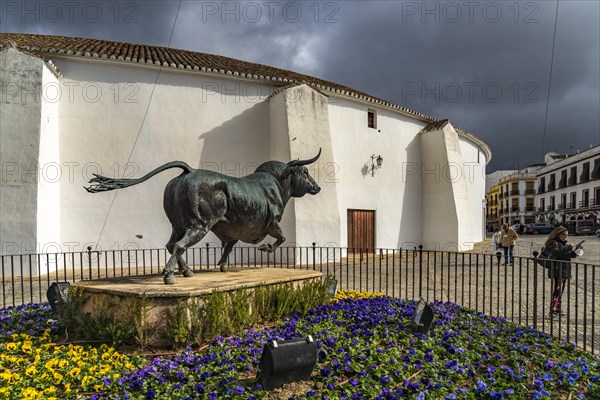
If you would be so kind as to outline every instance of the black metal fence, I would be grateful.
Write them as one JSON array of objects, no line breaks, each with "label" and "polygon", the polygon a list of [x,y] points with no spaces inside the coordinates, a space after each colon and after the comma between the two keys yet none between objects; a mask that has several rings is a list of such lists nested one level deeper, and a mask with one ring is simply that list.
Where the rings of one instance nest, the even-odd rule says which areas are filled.
[{"label": "black metal fence", "polygon": [[[317,270],[336,279],[338,289],[384,293],[393,297],[446,301],[456,303],[473,310],[532,327],[574,344],[591,352],[600,354],[600,323],[597,313],[600,309],[600,266],[576,263],[564,264],[572,271],[562,296],[562,316],[549,317],[553,288],[546,269],[535,262],[533,257],[514,257],[514,265],[504,266],[504,259],[492,254],[467,253],[416,249],[379,249],[372,251],[334,247],[282,247],[271,253],[264,253],[253,247],[237,247],[229,257],[230,268],[288,268]],[[2,274],[2,307],[31,303],[45,302],[47,288],[55,281],[71,282],[102,279],[113,277],[160,274],[169,256],[166,250],[118,250],[97,252],[88,248],[87,252],[15,255],[0,256],[0,266]],[[206,246],[188,249],[185,259],[194,270],[215,269],[222,248]]]}]

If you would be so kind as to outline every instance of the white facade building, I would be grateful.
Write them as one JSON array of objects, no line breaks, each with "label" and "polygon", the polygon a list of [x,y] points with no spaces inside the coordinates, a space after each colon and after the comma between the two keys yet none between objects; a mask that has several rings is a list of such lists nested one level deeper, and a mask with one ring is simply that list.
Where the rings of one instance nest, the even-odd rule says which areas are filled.
[{"label": "white facade building", "polygon": [[600,224],[600,146],[591,147],[586,150],[577,152],[576,154],[559,156],[552,154],[546,155],[547,165],[539,170],[537,174],[537,188],[538,222],[562,223],[566,221],[588,219]]},{"label": "white facade building", "polygon": [[[485,208],[485,167],[492,157],[489,147],[476,137],[452,126],[446,119],[441,121],[334,83],[280,69],[191,51],[76,38],[2,33],[0,37],[0,69],[2,84],[0,119],[1,194],[0,237],[2,254],[77,251],[86,249],[163,248],[172,230],[162,208],[162,193],[167,182],[181,172],[170,169],[135,187],[90,195],[83,188],[94,173],[115,177],[138,177],[167,162],[180,159],[194,167],[215,170],[235,177],[249,174],[264,161],[310,158],[322,148],[321,158],[309,168],[322,189],[319,194],[289,201],[281,225],[289,245],[309,245],[374,248],[405,248],[423,244],[426,249],[469,249],[484,238]],[[211,233],[201,243],[221,244]],[[380,168],[373,168],[379,155],[384,160]],[[358,221],[368,229],[355,229]]]},{"label": "white facade building", "polygon": [[535,222],[535,214],[536,210],[535,203],[536,188],[535,190],[536,174],[540,169],[542,165],[532,165],[505,176],[498,182],[500,188],[499,193],[499,199],[498,216],[502,223],[511,225],[519,223],[524,224]]}]

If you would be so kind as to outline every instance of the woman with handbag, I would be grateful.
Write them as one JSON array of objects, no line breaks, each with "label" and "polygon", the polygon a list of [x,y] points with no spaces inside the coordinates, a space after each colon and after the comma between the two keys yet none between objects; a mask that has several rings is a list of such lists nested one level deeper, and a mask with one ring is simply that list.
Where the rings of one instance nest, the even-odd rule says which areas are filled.
[{"label": "woman with handbag", "polygon": [[547,262],[548,276],[552,281],[552,286],[551,307],[549,317],[560,316],[564,315],[560,310],[562,295],[566,285],[567,280],[571,278],[571,268],[570,261],[577,256],[575,249],[582,249],[582,245],[583,241],[574,246],[567,242],[568,228],[561,226],[552,231],[549,235],[544,245],[542,253],[546,254],[547,258],[551,260]]},{"label": "woman with handbag", "polygon": [[502,246],[501,231],[500,227],[496,227],[491,239],[492,245],[492,250],[496,255],[499,263],[500,261],[502,250]]}]

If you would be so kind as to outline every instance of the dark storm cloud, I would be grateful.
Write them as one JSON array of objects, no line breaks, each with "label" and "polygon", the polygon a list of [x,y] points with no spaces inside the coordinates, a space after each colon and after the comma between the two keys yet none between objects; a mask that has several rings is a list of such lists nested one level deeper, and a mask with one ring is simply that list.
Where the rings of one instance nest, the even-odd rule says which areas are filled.
[{"label": "dark storm cloud", "polygon": [[[489,144],[495,157],[490,169],[510,169],[542,160],[543,151],[567,152],[600,144],[600,125],[599,40],[600,3],[595,1],[563,1],[559,3],[558,20],[555,31],[556,1],[321,1],[183,1],[174,27],[179,1],[118,2],[114,1],[78,2],[72,18],[65,19],[65,3],[51,2],[63,6],[63,19],[51,21],[53,15],[42,15],[43,2],[2,2],[2,31],[70,35],[166,46],[173,32],[170,46],[223,55],[293,70],[343,84],[438,118],[449,118],[453,124],[475,134]],[[39,4],[41,18],[34,20],[33,13],[22,12],[25,7],[33,8],[32,4]],[[18,6],[20,13],[14,13],[6,4]],[[548,88],[551,67],[552,82],[548,104]],[[100,7],[101,16],[93,12]]]}]

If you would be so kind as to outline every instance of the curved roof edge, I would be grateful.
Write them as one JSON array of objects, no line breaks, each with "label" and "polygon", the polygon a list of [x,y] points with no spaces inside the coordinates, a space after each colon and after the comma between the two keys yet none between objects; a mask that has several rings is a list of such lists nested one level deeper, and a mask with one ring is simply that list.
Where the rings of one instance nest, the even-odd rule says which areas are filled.
[{"label": "curved roof edge", "polygon": [[[55,73],[60,73],[48,57],[52,56],[81,58],[90,60],[118,62],[208,74],[213,74],[269,82],[274,85],[283,86],[295,85],[304,83],[317,90],[373,104],[417,119],[427,123],[438,123],[438,119],[339,84],[287,70],[235,59],[228,57],[172,48],[76,37],[12,33],[0,33],[0,48],[13,47],[43,59],[47,63],[52,64]],[[491,150],[485,142],[474,135],[455,126],[456,132],[480,147],[486,155],[487,161],[491,160]]]}]

